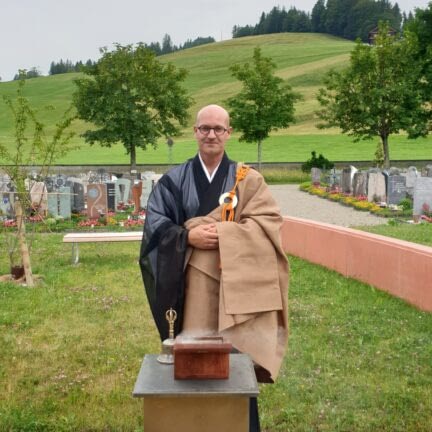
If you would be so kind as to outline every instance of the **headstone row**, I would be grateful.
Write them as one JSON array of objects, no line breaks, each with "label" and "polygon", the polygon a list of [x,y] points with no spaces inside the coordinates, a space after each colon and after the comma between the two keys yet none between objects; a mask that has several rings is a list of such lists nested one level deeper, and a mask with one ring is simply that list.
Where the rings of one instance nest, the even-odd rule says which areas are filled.
[{"label": "headstone row", "polygon": [[[82,212],[87,208],[88,217],[95,218],[110,211],[116,211],[120,203],[128,203],[133,196],[135,209],[146,208],[148,199],[154,185],[161,176],[149,171],[142,174],[137,174],[136,179],[118,178],[109,175],[104,172],[98,171],[98,173],[89,173],[74,177],[59,175],[46,177],[43,181],[37,181],[31,178],[26,179],[26,187],[28,191],[31,204],[34,209],[42,214],[49,214],[55,217],[69,218],[72,212],[77,213]],[[8,218],[14,217],[14,197],[15,189],[8,176],[0,175],[0,216]]]},{"label": "headstone row", "polygon": [[319,184],[322,178],[329,186],[331,190],[336,190],[349,195],[367,197],[368,201],[373,202],[385,203],[388,205],[397,205],[406,197],[412,198],[414,202],[414,215],[418,215],[422,213],[422,209],[424,205],[428,206],[432,209],[432,165],[427,165],[425,169],[420,174],[413,165],[403,172],[397,168],[391,168],[387,171],[374,168],[364,171],[359,171],[353,166],[346,167],[341,170],[332,169],[323,176],[322,171],[314,167],[311,172],[311,176],[313,184]]}]

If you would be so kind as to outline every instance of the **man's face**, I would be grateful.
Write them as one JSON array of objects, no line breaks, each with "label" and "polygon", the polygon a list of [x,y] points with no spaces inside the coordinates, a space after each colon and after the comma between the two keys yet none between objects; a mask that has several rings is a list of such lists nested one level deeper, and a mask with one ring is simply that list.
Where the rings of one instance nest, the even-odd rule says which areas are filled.
[{"label": "man's face", "polygon": [[211,106],[202,110],[198,116],[196,125],[194,128],[195,136],[197,140],[200,154],[204,159],[206,156],[212,158],[222,156],[224,152],[225,144],[231,134],[227,112],[219,107]]}]

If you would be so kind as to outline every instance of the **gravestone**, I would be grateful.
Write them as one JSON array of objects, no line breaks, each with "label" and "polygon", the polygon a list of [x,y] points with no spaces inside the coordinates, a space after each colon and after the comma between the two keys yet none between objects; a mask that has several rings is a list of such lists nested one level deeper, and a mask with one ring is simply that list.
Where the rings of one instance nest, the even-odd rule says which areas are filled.
[{"label": "gravestone", "polygon": [[85,208],[85,186],[83,182],[80,178],[72,177],[67,178],[67,184],[71,189],[71,209],[74,213],[78,213],[82,212]]},{"label": "gravestone", "polygon": [[394,175],[398,175],[400,174],[400,170],[396,167],[391,167],[390,169],[389,167],[388,174],[390,176]]},{"label": "gravestone", "polygon": [[405,199],[407,195],[406,180],[405,176],[398,174],[389,175],[388,182],[387,199],[388,205],[398,205],[401,200]]},{"label": "gravestone", "polygon": [[321,176],[322,172],[320,168],[312,167],[311,170],[311,176],[312,184],[315,185],[319,185],[321,181]]},{"label": "gravestone", "polygon": [[53,191],[55,187],[55,178],[51,176],[49,176],[44,179],[44,183],[45,183],[48,194],[52,192],[54,192]]},{"label": "gravestone", "polygon": [[427,166],[426,164],[425,171],[425,176],[428,177],[432,177],[432,165],[428,164]]},{"label": "gravestone", "polygon": [[341,174],[342,174],[341,170],[339,170],[333,169],[333,171],[331,175],[332,181],[332,187],[335,188],[340,189],[341,183]]},{"label": "gravestone", "polygon": [[115,201],[116,207],[120,202],[127,203],[129,199],[131,181],[125,178],[121,178],[116,181],[115,186]]},{"label": "gravestone", "polygon": [[54,181],[54,187],[58,189],[59,188],[65,186],[67,181],[67,177],[63,175],[58,175],[53,179]]},{"label": "gravestone", "polygon": [[416,180],[419,176],[419,174],[416,167],[415,166],[411,166],[407,168],[406,179],[406,183],[407,193],[412,199],[413,195],[415,182]]},{"label": "gravestone", "polygon": [[69,186],[63,186],[58,189],[58,201],[59,215],[65,219],[70,219],[71,217],[71,187]]},{"label": "gravestone", "polygon": [[367,194],[367,173],[358,171],[354,174],[353,181],[353,195],[356,196],[366,196]]},{"label": "gravestone", "polygon": [[48,200],[47,189],[44,182],[35,182],[30,185],[30,194],[31,206],[35,209],[37,209],[38,213],[42,215],[46,214],[48,207]]},{"label": "gravestone", "polygon": [[3,181],[1,187],[0,197],[1,201],[0,204],[0,208],[3,214],[9,219],[14,217],[15,187],[11,180],[8,176],[4,176]]},{"label": "gravestone", "polygon": [[11,198],[13,195],[8,192],[3,192],[1,193],[0,194],[0,215],[8,219],[13,217],[13,202]]},{"label": "gravestone", "polygon": [[367,194],[369,202],[382,202],[386,201],[386,190],[385,177],[380,171],[376,170],[369,171],[368,180]]},{"label": "gravestone", "polygon": [[354,166],[351,166],[343,168],[341,178],[341,185],[342,193],[349,194],[353,192],[352,184],[354,175],[357,171],[357,170]]},{"label": "gravestone", "polygon": [[153,188],[153,182],[151,178],[146,178],[142,180],[142,188],[140,204],[141,208],[147,209],[147,203]]},{"label": "gravestone", "polygon": [[141,205],[142,185],[143,187],[142,181],[138,180],[134,180],[134,183],[132,187],[132,193],[134,204],[134,214],[138,214],[140,210]]},{"label": "gravestone", "polygon": [[102,215],[106,215],[107,211],[107,191],[106,184],[90,183],[87,188],[87,213],[88,217],[93,219],[98,218]]},{"label": "gravestone", "polygon": [[431,210],[432,208],[432,177],[418,177],[415,182],[414,188],[413,211],[413,215],[418,216],[423,214],[423,206],[424,204],[428,205]]},{"label": "gravestone", "polygon": [[116,211],[116,196],[115,183],[113,182],[108,182],[106,183],[107,189],[107,200],[108,210],[114,212]]},{"label": "gravestone", "polygon": [[53,217],[55,217],[59,216],[59,203],[57,190],[51,190],[52,191],[48,191],[48,214]]}]

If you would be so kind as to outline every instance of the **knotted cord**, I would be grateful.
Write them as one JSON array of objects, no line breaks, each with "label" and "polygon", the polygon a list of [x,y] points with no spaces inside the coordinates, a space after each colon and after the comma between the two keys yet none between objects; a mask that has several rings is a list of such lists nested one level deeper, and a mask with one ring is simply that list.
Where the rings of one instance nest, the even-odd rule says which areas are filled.
[{"label": "knotted cord", "polygon": [[242,165],[238,167],[236,174],[236,181],[231,191],[227,195],[222,206],[222,212],[221,221],[234,221],[234,205],[233,207],[234,198],[236,195],[236,189],[240,181],[242,181],[246,176],[250,169],[249,166]]}]

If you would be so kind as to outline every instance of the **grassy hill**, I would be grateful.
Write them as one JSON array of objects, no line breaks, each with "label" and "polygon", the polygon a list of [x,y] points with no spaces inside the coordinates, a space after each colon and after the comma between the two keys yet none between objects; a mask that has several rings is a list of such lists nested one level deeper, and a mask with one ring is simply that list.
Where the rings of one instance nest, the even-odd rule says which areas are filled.
[{"label": "grassy hill", "polygon": [[[366,145],[352,144],[350,139],[339,135],[337,131],[319,131],[315,126],[314,112],[318,106],[315,95],[322,82],[323,74],[332,68],[340,68],[346,66],[353,42],[327,35],[303,33],[286,33],[242,38],[201,46],[160,57],[162,62],[170,62],[189,71],[185,86],[196,102],[191,108],[189,126],[183,131],[183,135],[175,140],[174,161],[179,162],[194,154],[196,148],[191,129],[196,111],[205,104],[212,103],[223,104],[226,99],[239,91],[241,84],[230,75],[229,67],[233,64],[250,61],[255,46],[261,46],[264,56],[270,56],[277,65],[277,74],[291,84],[294,89],[303,95],[304,100],[296,104],[297,123],[288,129],[277,131],[265,144],[268,149],[264,148],[264,161],[302,161],[309,156],[311,150],[316,149],[336,160],[368,160],[373,158],[375,143]],[[33,106],[40,110],[40,117],[47,126],[48,134],[59,115],[70,105],[74,88],[73,80],[80,75],[72,73],[28,80],[25,91]],[[63,159],[62,163],[128,163],[122,144],[109,149],[96,146],[90,147],[78,136],[88,127],[78,120],[73,127],[77,134],[75,141],[82,148]],[[11,146],[12,127],[10,114],[0,100],[0,141]],[[162,142],[157,150],[138,151],[138,163],[167,162],[167,148]],[[238,145],[235,134],[231,143],[230,156],[243,160],[255,161],[255,146],[245,144]],[[401,154],[411,153],[404,137],[398,137],[402,153],[397,148],[393,157],[398,159],[407,158]],[[12,95],[17,87],[15,82],[0,83],[0,94]],[[429,141],[425,140],[419,147],[420,151],[414,158],[427,158]],[[44,111],[45,105],[54,105],[55,111]]]}]

